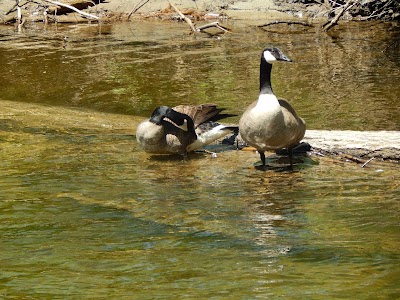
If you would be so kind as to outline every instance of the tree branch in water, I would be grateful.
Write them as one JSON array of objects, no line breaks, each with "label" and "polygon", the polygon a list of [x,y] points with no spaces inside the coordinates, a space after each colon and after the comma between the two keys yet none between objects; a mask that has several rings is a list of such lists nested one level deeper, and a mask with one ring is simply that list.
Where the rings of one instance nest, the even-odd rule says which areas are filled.
[{"label": "tree branch in water", "polygon": [[170,0],[168,1],[171,6],[179,15],[187,24],[188,22],[188,24],[193,32],[195,32],[197,31],[192,21],[188,18],[174,5],[173,5],[171,1]]},{"label": "tree branch in water", "polygon": [[193,33],[194,32],[199,32],[203,31],[208,28],[215,27],[219,29],[225,33],[230,31],[226,28],[218,23],[219,22],[214,22],[197,27],[196,26],[193,22],[180,11],[176,6],[172,4],[170,0],[169,1],[169,3],[174,10],[179,14],[180,18],[187,22],[190,27]]},{"label": "tree branch in water", "polygon": [[309,23],[300,21],[276,21],[268,23],[262,25],[258,25],[256,26],[260,28],[269,26],[273,25],[280,24],[295,25],[293,24],[299,25],[308,26],[312,27],[313,25]]},{"label": "tree branch in water", "polygon": [[335,26],[344,13],[360,1],[358,0],[349,0],[346,4],[341,7],[341,10],[337,13],[333,19],[327,22],[322,26],[324,30],[324,31],[328,31],[331,27]]}]

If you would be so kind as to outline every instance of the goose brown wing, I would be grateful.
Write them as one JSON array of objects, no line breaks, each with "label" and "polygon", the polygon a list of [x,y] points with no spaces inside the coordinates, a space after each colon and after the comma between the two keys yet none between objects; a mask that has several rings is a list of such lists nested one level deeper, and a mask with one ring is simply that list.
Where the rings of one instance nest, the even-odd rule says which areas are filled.
[{"label": "goose brown wing", "polygon": [[194,126],[197,127],[201,124],[209,120],[219,114],[222,110],[217,108],[218,107],[214,104],[204,104],[200,105],[179,105],[175,107],[172,108],[177,111],[185,114],[191,117],[194,123]]},{"label": "goose brown wing", "polygon": [[292,106],[284,99],[278,99],[279,103],[285,116],[286,122],[286,126],[290,126],[292,132],[295,132],[295,136],[296,136],[293,141],[293,143],[299,143],[303,138],[305,134],[306,126],[306,124],[304,120],[298,116],[296,112]]},{"label": "goose brown wing", "polygon": [[293,107],[291,106],[287,100],[281,98],[279,99],[278,99],[280,106],[284,108],[290,112],[294,117],[298,118],[297,114]]},{"label": "goose brown wing", "polygon": [[207,104],[195,105],[179,105],[172,108],[177,111],[185,114],[191,117],[194,123],[196,129],[199,125],[209,121],[217,121],[221,119],[236,115],[228,114],[220,114],[225,109],[221,108],[218,108],[216,104],[208,103]]}]

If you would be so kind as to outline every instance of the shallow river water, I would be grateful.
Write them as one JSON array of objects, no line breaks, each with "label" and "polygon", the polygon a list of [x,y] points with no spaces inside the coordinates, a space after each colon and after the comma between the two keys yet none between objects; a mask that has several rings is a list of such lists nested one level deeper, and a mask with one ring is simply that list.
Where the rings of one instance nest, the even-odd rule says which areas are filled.
[{"label": "shallow river water", "polygon": [[[238,23],[229,23],[234,33],[214,36],[204,34],[190,35],[185,23],[135,22],[112,26],[82,25],[36,27],[17,32],[11,27],[0,27],[0,297],[6,299],[390,299],[400,298],[400,211],[400,178],[397,164],[372,162],[366,167],[322,157],[298,157],[294,173],[276,167],[264,172],[254,169],[259,160],[257,153],[232,150],[221,152],[214,158],[206,154],[193,154],[187,158],[149,155],[140,150],[135,140],[135,127],[159,104],[201,103],[213,102],[238,115],[257,97],[259,55],[265,45],[277,45],[295,62],[275,64],[272,78],[275,93],[290,100],[311,129],[400,130],[399,98],[400,56],[396,42],[400,29],[393,24],[351,23],[327,34],[316,28],[271,28],[266,31]],[[276,163],[280,159],[273,154],[268,160]],[[228,120],[237,123],[239,116]]]}]

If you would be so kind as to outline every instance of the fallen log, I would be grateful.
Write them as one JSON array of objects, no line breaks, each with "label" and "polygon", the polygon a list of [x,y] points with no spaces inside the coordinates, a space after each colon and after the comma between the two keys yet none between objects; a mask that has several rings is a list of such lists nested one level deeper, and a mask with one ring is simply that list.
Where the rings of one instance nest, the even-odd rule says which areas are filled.
[{"label": "fallen log", "polygon": [[313,25],[307,22],[299,21],[274,21],[272,22],[266,23],[261,25],[257,25],[258,28],[261,28],[273,25],[281,24],[292,25],[302,25],[304,26],[313,27]]},{"label": "fallen log", "polygon": [[[295,146],[293,150],[294,154],[303,154],[307,152],[315,156],[324,156],[342,160],[351,161],[360,164],[363,168],[373,160],[387,161],[400,163],[400,131],[359,131],[321,130],[307,130],[304,138],[300,144]],[[219,143],[225,145],[232,146],[237,149],[249,151],[256,151],[256,149],[248,145],[241,137],[234,134],[223,138]],[[288,155],[287,149],[280,149],[275,152],[280,155]]]},{"label": "fallen log", "polygon": [[[310,144],[314,152],[319,153],[322,155],[341,155],[345,158],[352,160],[361,158],[360,162],[364,162],[364,159],[376,158],[380,158],[384,160],[391,160],[400,162],[400,131],[354,131],[324,130],[307,130],[303,141]],[[350,155],[353,159],[345,156]]]},{"label": "fallen log", "polygon": [[99,19],[99,17],[82,11],[71,5],[65,4],[61,2],[52,0],[43,0],[46,2],[62,7],[64,7],[71,10],[76,12],[85,17],[90,18],[97,20]]}]

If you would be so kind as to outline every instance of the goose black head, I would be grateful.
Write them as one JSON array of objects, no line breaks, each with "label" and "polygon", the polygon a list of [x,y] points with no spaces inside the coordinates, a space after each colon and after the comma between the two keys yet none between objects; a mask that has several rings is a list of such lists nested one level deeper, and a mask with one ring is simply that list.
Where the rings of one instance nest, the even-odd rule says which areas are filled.
[{"label": "goose black head", "polygon": [[292,62],[292,60],[285,55],[279,48],[273,47],[268,47],[263,50],[262,55],[266,62],[271,63],[277,61],[281,61]]},{"label": "goose black head", "polygon": [[161,125],[162,120],[170,114],[171,108],[170,108],[166,106],[158,106],[153,112],[149,120],[151,122],[156,124],[157,125]]}]

